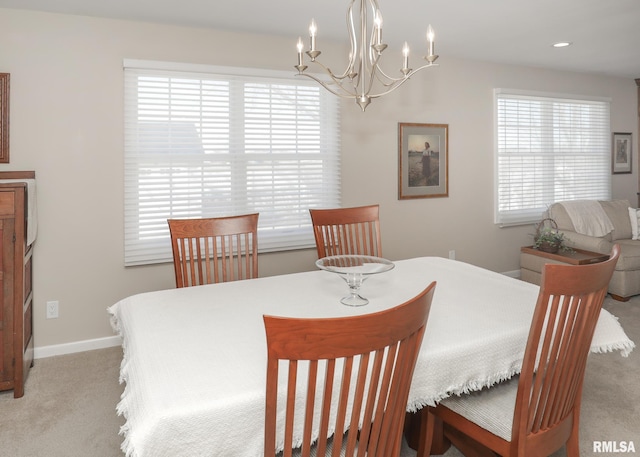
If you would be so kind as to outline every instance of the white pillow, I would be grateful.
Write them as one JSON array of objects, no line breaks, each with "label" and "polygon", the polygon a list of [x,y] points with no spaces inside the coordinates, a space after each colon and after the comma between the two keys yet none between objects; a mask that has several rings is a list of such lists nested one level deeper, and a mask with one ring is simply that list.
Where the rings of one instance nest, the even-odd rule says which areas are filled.
[{"label": "white pillow", "polygon": [[632,231],[632,240],[640,240],[639,225],[640,227],[640,209],[637,209],[629,207],[628,209],[629,213]]}]

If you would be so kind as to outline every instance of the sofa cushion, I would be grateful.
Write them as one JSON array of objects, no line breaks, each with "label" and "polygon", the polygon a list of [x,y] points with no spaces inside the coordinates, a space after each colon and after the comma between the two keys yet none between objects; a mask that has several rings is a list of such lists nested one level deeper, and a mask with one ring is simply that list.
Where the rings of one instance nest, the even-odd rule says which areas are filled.
[{"label": "sofa cushion", "polygon": [[635,240],[628,239],[616,241],[621,247],[621,254],[616,265],[615,270],[621,271],[640,270],[640,240]]},{"label": "sofa cushion", "polygon": [[557,225],[559,230],[570,231],[575,232],[575,228],[566,210],[562,204],[558,203],[555,203],[550,206],[548,211],[549,217],[555,221]]},{"label": "sofa cushion", "polygon": [[614,231],[611,233],[612,241],[632,239],[632,229],[628,209],[630,206],[628,200],[614,200],[610,201],[598,201],[614,226]]}]

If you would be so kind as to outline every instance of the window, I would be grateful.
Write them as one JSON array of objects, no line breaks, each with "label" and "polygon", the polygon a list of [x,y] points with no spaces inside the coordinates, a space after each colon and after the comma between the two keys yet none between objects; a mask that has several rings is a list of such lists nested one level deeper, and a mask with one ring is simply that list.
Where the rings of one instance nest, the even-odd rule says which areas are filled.
[{"label": "window", "polygon": [[340,205],[339,120],[337,98],[310,81],[274,73],[199,66],[186,66],[153,62],[125,61],[125,266],[171,261],[172,257],[167,218],[214,217],[259,212],[259,245],[262,252],[315,246],[308,209],[316,207],[335,207]]},{"label": "window", "polygon": [[551,203],[564,200],[589,199],[611,199],[610,150],[610,105],[607,99],[577,99],[569,97],[496,89],[495,93],[496,133],[496,183],[495,222],[501,226],[537,222]]}]

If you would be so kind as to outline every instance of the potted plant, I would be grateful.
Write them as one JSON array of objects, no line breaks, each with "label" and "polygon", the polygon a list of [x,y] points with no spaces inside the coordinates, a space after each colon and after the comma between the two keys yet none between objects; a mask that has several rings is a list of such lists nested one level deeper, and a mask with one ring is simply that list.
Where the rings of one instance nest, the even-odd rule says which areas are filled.
[{"label": "potted plant", "polygon": [[558,231],[557,225],[553,219],[548,218],[542,220],[536,227],[536,232],[534,235],[534,248],[544,252],[555,253],[561,249],[566,250],[571,249],[564,245],[565,239],[564,234]]}]

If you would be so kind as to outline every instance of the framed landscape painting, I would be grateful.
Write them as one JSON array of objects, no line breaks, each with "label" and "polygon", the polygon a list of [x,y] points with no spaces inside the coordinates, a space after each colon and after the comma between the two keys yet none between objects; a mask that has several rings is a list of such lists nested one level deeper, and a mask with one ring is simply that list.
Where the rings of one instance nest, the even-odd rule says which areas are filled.
[{"label": "framed landscape painting", "polygon": [[398,123],[398,150],[399,154],[398,177],[398,199],[448,197],[448,124],[432,124]]},{"label": "framed landscape painting", "polygon": [[9,163],[9,73],[0,73],[0,163]]},{"label": "framed landscape painting", "polygon": [[613,133],[612,146],[612,173],[617,174],[632,173],[632,148],[631,133],[623,133],[618,132]]}]

